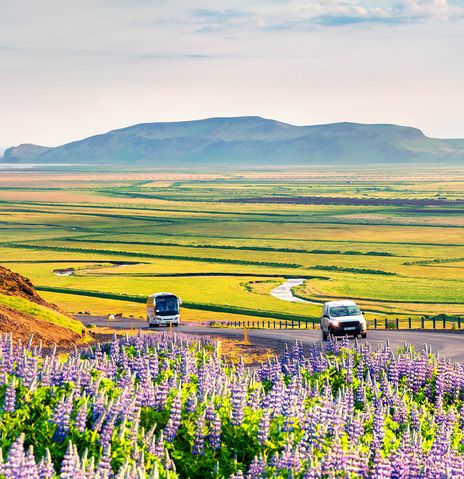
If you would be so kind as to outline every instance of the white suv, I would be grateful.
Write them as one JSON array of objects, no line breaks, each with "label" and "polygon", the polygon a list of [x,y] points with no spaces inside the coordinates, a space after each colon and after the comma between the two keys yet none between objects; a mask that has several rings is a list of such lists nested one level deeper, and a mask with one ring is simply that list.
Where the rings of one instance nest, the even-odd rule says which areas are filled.
[{"label": "white suv", "polygon": [[350,300],[341,300],[324,303],[321,321],[321,328],[323,340],[327,340],[329,335],[340,336],[351,335],[355,337],[359,335],[365,339],[367,335],[366,328],[366,321],[362,312],[356,304],[356,303]]}]

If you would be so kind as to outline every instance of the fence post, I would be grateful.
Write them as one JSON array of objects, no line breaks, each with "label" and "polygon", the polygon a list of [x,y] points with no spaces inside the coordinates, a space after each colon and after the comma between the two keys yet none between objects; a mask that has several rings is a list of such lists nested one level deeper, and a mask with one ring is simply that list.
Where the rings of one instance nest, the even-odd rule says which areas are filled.
[{"label": "fence post", "polygon": [[377,319],[375,316],[374,321],[374,329],[377,329]]},{"label": "fence post", "polygon": [[399,330],[399,318],[396,318],[396,329]]},{"label": "fence post", "polygon": [[304,322],[306,323],[305,326],[307,330],[308,328],[308,321]]},{"label": "fence post", "polygon": [[408,320],[408,325],[409,329],[411,329],[411,325],[412,327],[411,322],[411,317],[409,317]]},{"label": "fence post", "polygon": [[436,329],[436,317],[433,317],[433,329]]},{"label": "fence post", "polygon": [[271,329],[270,324],[271,323],[269,319],[268,321],[268,329]]},{"label": "fence post", "polygon": [[425,329],[425,324],[424,326],[425,321],[425,318],[423,317],[421,317],[421,328],[424,329]]},{"label": "fence post", "polygon": [[457,318],[458,324],[458,329],[461,329],[461,317],[459,317]]},{"label": "fence post", "polygon": [[291,325],[292,329],[294,329],[294,321],[292,318]]},{"label": "fence post", "polygon": [[312,324],[312,329],[315,329],[315,322],[313,319]]},{"label": "fence post", "polygon": [[281,330],[282,328],[282,322],[280,319],[279,324]]},{"label": "fence post", "polygon": [[389,329],[388,328],[388,321],[386,316],[385,318],[385,330]]},{"label": "fence post", "polygon": [[446,329],[446,317],[443,317],[443,329]]}]

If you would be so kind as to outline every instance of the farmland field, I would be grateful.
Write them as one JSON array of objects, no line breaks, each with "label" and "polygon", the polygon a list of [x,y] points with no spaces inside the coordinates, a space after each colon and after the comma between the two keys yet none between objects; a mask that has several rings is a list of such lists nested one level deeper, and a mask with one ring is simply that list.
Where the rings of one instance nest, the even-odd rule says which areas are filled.
[{"label": "farmland field", "polygon": [[317,318],[320,305],[284,302],[271,296],[270,291],[288,278],[306,278],[305,284],[295,288],[295,294],[316,303],[339,297],[353,297],[374,316],[464,315],[464,170],[448,171],[442,169],[394,172],[376,171],[347,171],[296,170],[290,174],[275,172],[229,172],[213,175],[178,173],[114,173],[5,172],[0,174],[0,264],[29,277],[46,298],[72,313],[88,311],[94,314],[119,312],[136,317],[144,315],[143,305],[127,300],[157,291],[171,291],[181,296],[186,306],[184,317],[189,320],[209,320],[219,318]]}]

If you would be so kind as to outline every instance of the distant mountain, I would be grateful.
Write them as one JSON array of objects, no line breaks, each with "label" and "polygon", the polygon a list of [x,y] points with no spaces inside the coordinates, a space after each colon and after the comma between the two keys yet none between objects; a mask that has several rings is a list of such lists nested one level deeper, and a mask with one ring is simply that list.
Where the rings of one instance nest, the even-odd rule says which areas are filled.
[{"label": "distant mountain", "polygon": [[8,148],[3,158],[4,162],[73,163],[84,164],[126,164],[161,167],[178,166],[243,166],[331,164],[408,163],[464,163],[464,140],[433,139],[425,136],[419,129],[386,124],[371,125],[351,123],[341,123],[312,126],[296,126],[259,117],[232,117],[179,122],[140,124],[98,135],[52,148],[29,145]]},{"label": "distant mountain", "polygon": [[14,162],[27,162],[32,161],[46,151],[47,151],[51,148],[30,144],[21,144],[20,146],[7,148],[4,153],[3,161],[11,163]]}]

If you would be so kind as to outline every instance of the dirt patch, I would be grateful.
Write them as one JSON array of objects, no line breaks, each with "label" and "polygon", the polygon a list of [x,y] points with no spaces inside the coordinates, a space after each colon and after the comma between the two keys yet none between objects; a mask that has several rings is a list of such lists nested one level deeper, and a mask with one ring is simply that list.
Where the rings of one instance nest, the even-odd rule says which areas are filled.
[{"label": "dirt patch", "polygon": [[23,342],[27,342],[32,335],[36,341],[41,340],[44,346],[51,346],[55,343],[65,347],[74,345],[77,341],[81,339],[80,335],[68,329],[51,323],[46,321],[42,321],[32,316],[15,310],[0,304],[0,334],[8,333],[12,333],[14,340],[20,340]]},{"label": "dirt patch", "polygon": [[[17,310],[4,304],[0,304],[0,334],[11,333],[14,340],[28,341],[31,336],[34,336],[35,340],[41,340],[45,347],[57,344],[64,347],[73,345],[82,338],[80,334],[63,326],[39,319],[26,312]],[[55,305],[42,298],[35,290],[33,285],[29,279],[4,267],[0,266],[0,294],[20,298],[54,311],[66,316],[72,317],[62,311]]]},{"label": "dirt patch", "polygon": [[[272,358],[276,357],[277,353],[275,349],[266,346],[255,344],[245,344],[239,341],[231,340],[222,337],[217,339],[220,341],[221,347],[221,353],[226,361],[236,364],[243,360],[244,366],[256,366]],[[212,337],[216,337],[213,334]]]},{"label": "dirt patch", "polygon": [[0,265],[0,294],[19,297],[62,313],[56,305],[49,303],[38,295],[31,281],[27,278]]}]

